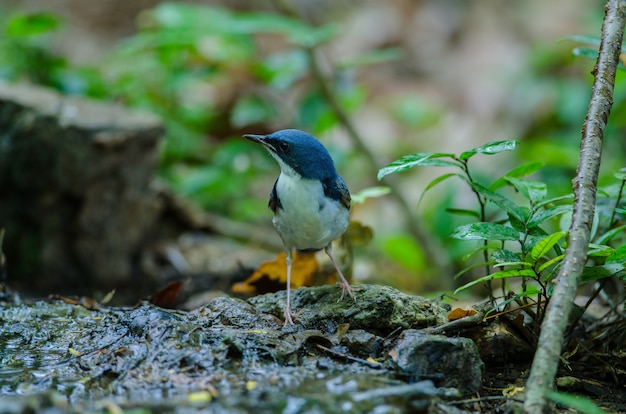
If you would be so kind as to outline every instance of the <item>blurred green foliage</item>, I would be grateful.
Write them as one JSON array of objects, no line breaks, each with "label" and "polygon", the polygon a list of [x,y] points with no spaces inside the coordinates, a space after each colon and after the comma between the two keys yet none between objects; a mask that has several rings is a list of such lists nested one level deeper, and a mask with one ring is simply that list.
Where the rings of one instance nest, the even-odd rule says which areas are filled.
[{"label": "blurred green foliage", "polygon": [[[26,80],[55,88],[64,93],[122,102],[130,106],[146,109],[161,116],[166,126],[166,135],[162,145],[160,175],[176,190],[208,209],[245,220],[267,219],[265,195],[272,182],[259,184],[259,177],[274,180],[276,165],[262,150],[239,139],[242,132],[267,132],[287,126],[305,129],[318,136],[340,124],[337,115],[327,101],[311,69],[310,48],[334,41],[340,28],[331,22],[315,26],[293,18],[272,13],[231,11],[225,9],[180,3],[163,3],[138,15],[138,32],[125,40],[96,67],[76,66],[54,52],[53,40],[65,23],[54,14],[42,13],[3,15],[0,19],[0,78],[12,81]],[[538,47],[533,51],[526,75],[516,79],[511,88],[511,107],[537,108],[518,137],[524,144],[517,153],[526,166],[542,167],[534,172],[555,197],[570,192],[570,180],[578,160],[578,142],[590,91],[590,78],[572,70],[571,43],[566,51]],[[361,67],[402,59],[404,51],[396,46],[371,50],[334,62],[323,62],[331,67],[329,80],[340,104],[348,111],[357,111],[372,96],[368,86],[357,82],[356,74]],[[459,195],[457,188],[450,187],[438,203],[420,207],[429,231],[441,239],[450,261],[460,267],[465,250],[463,245],[449,238],[452,231],[474,215],[467,209],[456,207]],[[444,118],[446,109],[413,94],[407,93],[383,104],[385,111],[408,133],[426,130],[435,126]],[[623,167],[626,144],[621,138],[626,132],[626,83],[619,78],[615,90],[615,104],[607,131],[606,151],[600,183],[611,184],[611,172]],[[414,242],[409,243],[407,234],[394,233],[381,238],[377,245],[383,255],[413,275],[428,274],[421,247]],[[573,50],[576,56],[593,57],[594,39],[578,37],[565,40],[585,44]],[[475,182],[489,182],[486,171],[476,168],[471,171]],[[413,145],[413,140],[398,140],[396,151],[405,151]],[[339,168],[352,154],[334,152]],[[456,176],[452,174],[440,177],[432,186]],[[586,60],[575,57],[574,65],[586,65]],[[374,179],[359,177],[367,186]],[[245,198],[240,194],[254,194],[259,196]],[[510,188],[511,181],[499,181]],[[511,198],[519,201],[519,193]]]},{"label": "blurred green foliage", "polygon": [[[4,36],[0,37],[0,78],[13,81],[26,80],[55,88],[66,94],[120,101],[130,106],[149,110],[161,116],[166,126],[166,133],[161,152],[161,174],[175,189],[209,209],[245,219],[256,218],[265,212],[263,198],[242,202],[241,194],[255,193],[253,175],[276,168],[259,149],[253,148],[240,138],[242,131],[267,131],[290,125],[319,134],[337,125],[337,118],[312,78],[306,49],[331,39],[337,31],[333,23],[315,27],[298,20],[276,14],[257,12],[236,12],[224,9],[179,3],[163,3],[140,14],[138,19],[139,31],[121,43],[113,53],[105,58],[99,67],[77,67],[52,52],[51,44],[55,33],[64,26],[60,18],[48,13],[16,14],[1,22]],[[341,103],[349,110],[360,108],[367,94],[365,88],[356,84],[349,73],[358,67],[396,59],[401,55],[397,48],[370,51],[337,64],[337,77],[332,80]],[[268,39],[280,46],[264,50],[263,41]]]},{"label": "blurred green foliage", "polygon": [[[516,149],[518,142],[511,140],[492,142],[457,154],[447,153],[417,153],[404,156],[378,171],[378,179],[418,167],[451,167],[453,172],[443,174],[430,181],[422,194],[451,178],[461,179],[475,195],[477,205],[473,208],[448,208],[448,213],[470,218],[469,222],[455,228],[449,236],[454,239],[473,242],[475,246],[464,255],[466,260],[482,254],[482,261],[469,265],[456,275],[459,276],[478,267],[484,267],[484,275],[473,279],[457,289],[456,293],[478,284],[486,286],[493,305],[492,312],[500,311],[513,302],[522,307],[534,304],[535,328],[539,329],[552,292],[553,282],[562,264],[567,234],[571,220],[573,193],[548,197],[548,186],[543,182],[526,178],[542,169],[543,163],[534,161],[515,167],[487,185],[475,179],[470,162],[476,155],[492,155]],[[615,183],[600,189],[587,255],[588,259],[582,275],[581,284],[612,278],[626,281],[626,167],[613,174]],[[502,294],[497,298],[491,283],[496,280],[502,280]],[[519,281],[522,289],[508,288],[507,280]]]}]

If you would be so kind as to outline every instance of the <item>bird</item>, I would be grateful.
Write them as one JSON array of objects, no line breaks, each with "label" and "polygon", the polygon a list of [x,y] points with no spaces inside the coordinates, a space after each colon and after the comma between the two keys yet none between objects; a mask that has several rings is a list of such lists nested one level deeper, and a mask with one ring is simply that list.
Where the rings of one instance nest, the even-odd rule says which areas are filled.
[{"label": "bird", "polygon": [[333,160],[324,146],[313,136],[303,131],[295,129],[284,129],[265,135],[245,134],[243,137],[263,146],[280,166],[280,173],[270,193],[269,207],[274,214],[272,222],[283,243],[286,252],[287,278],[287,298],[284,313],[285,325],[293,325],[294,314],[291,308],[291,274],[293,259],[292,253],[294,249],[301,251],[318,251],[323,249],[333,264],[339,276],[342,293],[339,300],[347,293],[351,298],[355,298],[349,283],[344,276],[332,254],[332,242],[342,236],[348,228],[351,196],[344,179],[337,173]]}]

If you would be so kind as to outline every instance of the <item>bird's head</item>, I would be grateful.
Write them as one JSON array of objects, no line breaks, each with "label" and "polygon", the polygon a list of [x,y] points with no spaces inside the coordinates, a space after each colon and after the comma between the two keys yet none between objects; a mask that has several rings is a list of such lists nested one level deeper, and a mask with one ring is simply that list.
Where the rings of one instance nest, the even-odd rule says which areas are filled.
[{"label": "bird's head", "polygon": [[268,135],[263,135],[245,134],[244,137],[252,141],[263,145],[279,164],[283,173],[288,174],[294,172],[306,179],[318,179],[320,180],[333,177],[337,174],[333,161],[325,147],[314,137],[302,131],[294,129],[287,129],[278,131]]}]

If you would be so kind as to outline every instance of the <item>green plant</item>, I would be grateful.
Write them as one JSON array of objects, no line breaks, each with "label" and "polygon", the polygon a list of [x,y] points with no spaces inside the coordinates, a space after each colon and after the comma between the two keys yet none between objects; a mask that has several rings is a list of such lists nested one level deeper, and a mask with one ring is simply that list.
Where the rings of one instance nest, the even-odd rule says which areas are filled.
[{"label": "green plant", "polygon": [[87,95],[101,98],[106,96],[107,91],[101,76],[96,69],[72,67],[65,58],[52,51],[51,45],[55,35],[63,28],[63,20],[57,16],[49,13],[40,12],[28,14],[16,14],[4,19],[0,19],[0,68],[0,78],[9,81],[27,81],[55,88],[69,95]]},{"label": "green plant", "polygon": [[[124,41],[95,68],[75,67],[62,57],[48,52],[50,43],[62,26],[62,20],[51,14],[23,14],[11,16],[4,21],[5,37],[0,37],[0,77],[10,80],[26,78],[35,83],[53,87],[63,92],[123,102],[129,106],[143,108],[160,115],[167,129],[161,150],[161,175],[177,190],[210,210],[250,219],[263,210],[260,205],[244,207],[240,200],[240,191],[252,192],[251,176],[257,173],[259,168],[270,169],[275,167],[264,159],[263,153],[238,142],[242,131],[260,131],[288,126],[301,128],[318,134],[338,124],[337,116],[329,104],[316,78],[311,74],[310,49],[333,38],[337,32],[334,24],[312,26],[296,18],[273,13],[239,12],[219,8],[177,3],[164,3],[141,13],[138,20],[138,32]],[[360,67],[396,59],[400,56],[397,48],[370,50],[358,56],[333,63],[332,85],[343,108],[354,110],[364,102],[367,91],[353,81],[352,73]],[[266,50],[267,39],[271,39],[272,47]]]},{"label": "green plant", "polygon": [[[539,326],[551,294],[551,283],[561,264],[567,234],[565,225],[558,226],[555,219],[561,216],[565,220],[571,211],[571,194],[547,197],[548,191],[546,184],[526,177],[540,170],[544,164],[537,162],[530,162],[512,169],[488,185],[478,182],[475,178],[469,162],[477,155],[492,155],[516,149],[518,142],[513,140],[493,142],[458,154],[444,153],[418,153],[404,156],[378,171],[378,179],[419,166],[449,167],[454,170],[436,178],[427,185],[419,201],[432,188],[450,178],[457,177],[469,186],[477,201],[477,209],[448,209],[448,213],[472,217],[476,221],[457,227],[451,234],[452,238],[465,241],[480,241],[481,245],[466,253],[465,259],[481,253],[483,261],[467,267],[456,276],[478,267],[484,267],[484,275],[456,289],[455,293],[481,283],[485,284],[495,310],[502,309],[512,303],[525,307],[527,312],[533,316]],[[589,262],[583,277],[583,283],[616,276],[623,279],[626,275],[626,247],[615,242],[626,238],[626,224],[621,224],[624,219],[624,184],[626,180],[626,168],[614,175],[621,183],[601,191],[606,197],[599,200],[593,243],[589,245]],[[513,279],[520,280],[520,291],[510,294],[503,287],[503,294],[497,301],[491,283],[495,280],[507,281]],[[535,304],[535,310],[527,309]],[[613,243],[621,247],[612,247]]]}]

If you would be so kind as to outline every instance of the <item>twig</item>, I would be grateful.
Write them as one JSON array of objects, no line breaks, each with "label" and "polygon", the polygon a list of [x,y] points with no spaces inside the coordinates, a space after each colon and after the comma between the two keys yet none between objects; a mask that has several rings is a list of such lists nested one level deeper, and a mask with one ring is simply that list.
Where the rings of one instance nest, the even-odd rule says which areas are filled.
[{"label": "twig", "polygon": [[414,383],[373,389],[357,393],[352,396],[352,399],[357,402],[370,400],[377,398],[400,397],[406,398],[415,396],[420,397],[445,397],[449,398],[458,395],[458,391],[450,388],[436,388],[431,380],[424,380]]},{"label": "twig", "polygon": [[318,348],[331,355],[334,357],[353,362],[359,363],[367,366],[371,368],[379,369],[382,368],[382,364],[359,358],[343,353],[335,351],[331,349],[320,344],[315,344]]},{"label": "twig", "polygon": [[483,312],[477,312],[476,314],[457,319],[435,327],[422,329],[423,332],[430,334],[443,334],[448,331],[454,329],[458,330],[477,326],[483,322],[484,314]]},{"label": "twig", "polygon": [[609,0],[605,8],[605,17],[602,27],[602,37],[597,60],[593,71],[594,81],[589,107],[583,128],[579,162],[574,184],[574,207],[563,264],[556,279],[554,291],[547,309],[531,370],[526,386],[526,399],[524,405],[524,413],[540,413],[548,411],[547,392],[552,389],[564,340],[564,334],[579,282],[587,257],[587,250],[594,213],[597,181],[605,126],[613,103],[612,98],[616,72],[619,61],[626,17],[626,0]]}]

